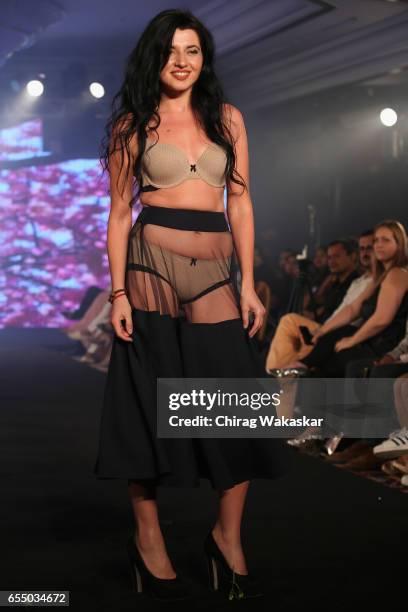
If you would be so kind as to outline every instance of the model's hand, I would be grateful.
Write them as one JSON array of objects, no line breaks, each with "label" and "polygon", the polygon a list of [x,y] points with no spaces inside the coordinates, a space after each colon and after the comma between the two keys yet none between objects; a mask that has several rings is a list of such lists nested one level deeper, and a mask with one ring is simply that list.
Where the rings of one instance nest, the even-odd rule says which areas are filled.
[{"label": "model's hand", "polygon": [[126,295],[122,295],[113,300],[111,315],[111,323],[117,336],[122,339],[130,342],[134,341],[131,336],[133,330],[132,327],[132,316],[130,304]]},{"label": "model's hand", "polygon": [[352,338],[352,336],[348,337],[345,337],[339,340],[335,345],[335,352],[337,352],[350,348],[354,346],[354,342]]},{"label": "model's hand", "polygon": [[242,312],[243,324],[245,330],[248,326],[249,322],[249,314],[251,311],[254,315],[254,320],[252,326],[249,331],[249,336],[253,337],[261,327],[263,322],[263,319],[266,313],[266,310],[256,293],[254,289],[242,289],[240,303]]}]

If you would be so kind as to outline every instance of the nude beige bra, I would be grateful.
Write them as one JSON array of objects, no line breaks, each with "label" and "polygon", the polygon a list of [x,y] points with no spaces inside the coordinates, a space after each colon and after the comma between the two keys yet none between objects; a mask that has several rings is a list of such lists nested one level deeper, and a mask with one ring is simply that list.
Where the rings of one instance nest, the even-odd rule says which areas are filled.
[{"label": "nude beige bra", "polygon": [[226,153],[220,146],[211,142],[195,163],[191,165],[183,149],[168,143],[155,143],[151,139],[147,139],[147,143],[152,142],[152,146],[147,146],[142,159],[142,175],[143,185],[140,191],[146,191],[177,186],[184,181],[190,179],[200,179],[215,187],[223,187],[225,183]]}]

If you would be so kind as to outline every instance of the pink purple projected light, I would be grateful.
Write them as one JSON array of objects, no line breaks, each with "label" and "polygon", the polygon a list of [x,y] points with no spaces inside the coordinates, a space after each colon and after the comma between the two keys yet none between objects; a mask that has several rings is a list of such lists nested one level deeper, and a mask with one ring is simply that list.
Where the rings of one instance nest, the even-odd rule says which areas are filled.
[{"label": "pink purple projected light", "polygon": [[[75,310],[88,287],[94,285],[109,289],[110,281],[106,245],[106,231],[109,209],[108,175],[101,176],[101,167],[98,159],[76,159],[54,164],[29,165],[0,171],[0,326],[39,327],[59,327],[69,323],[60,312],[64,310]],[[2,159],[27,159],[29,164],[33,157],[44,154],[41,147],[42,143],[35,135],[39,128],[40,121],[21,125],[21,139],[17,128],[0,131],[0,148]]]},{"label": "pink purple projected light", "polygon": [[0,129],[0,161],[11,160],[26,159],[34,157],[42,157],[50,155],[50,152],[43,150],[42,123],[41,119],[36,119],[11,127]]}]

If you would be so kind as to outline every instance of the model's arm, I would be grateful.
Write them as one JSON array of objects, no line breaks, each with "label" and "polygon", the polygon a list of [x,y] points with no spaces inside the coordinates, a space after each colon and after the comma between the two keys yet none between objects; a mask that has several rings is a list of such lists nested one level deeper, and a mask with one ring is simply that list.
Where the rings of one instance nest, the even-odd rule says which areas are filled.
[{"label": "model's arm", "polygon": [[255,292],[253,271],[254,259],[254,224],[253,209],[249,191],[249,161],[247,135],[242,115],[238,109],[231,105],[225,105],[230,128],[235,144],[236,163],[235,168],[247,184],[245,188],[231,181],[227,187],[227,212],[235,248],[240,266],[242,283],[241,288],[241,298],[240,302],[244,328],[248,328],[250,311],[254,314],[254,321],[249,333],[250,337],[254,336],[262,325],[265,309]]},{"label": "model's arm", "polygon": [[392,322],[408,287],[408,275],[407,271],[401,268],[392,268],[382,282],[378,297],[376,309],[372,316],[358,329],[354,335],[343,339],[336,344],[336,351],[341,350],[355,345],[380,333]]},{"label": "model's arm", "polygon": [[[112,291],[125,287],[125,271],[129,232],[131,227],[132,217],[131,207],[129,206],[132,196],[132,167],[126,176],[127,168],[131,162],[125,148],[123,151],[123,164],[121,168],[121,153],[118,141],[115,146],[113,135],[110,146],[109,166],[110,184],[110,196],[111,200],[107,231],[107,247],[112,287]],[[131,309],[127,296],[123,295],[113,300],[111,315],[111,322],[117,335],[124,340],[131,341],[132,325]],[[135,146],[135,140],[131,142],[132,150]],[[120,323],[124,318],[125,326]],[[114,131],[114,135],[118,132]]]}]

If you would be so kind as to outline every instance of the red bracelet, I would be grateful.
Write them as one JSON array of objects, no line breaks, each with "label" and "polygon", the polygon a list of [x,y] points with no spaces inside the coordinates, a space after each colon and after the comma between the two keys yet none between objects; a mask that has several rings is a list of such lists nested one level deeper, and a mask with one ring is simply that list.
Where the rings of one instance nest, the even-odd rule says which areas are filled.
[{"label": "red bracelet", "polygon": [[110,294],[108,301],[112,304],[114,300],[118,297],[120,297],[123,295],[127,295],[127,291],[124,289],[121,290]]}]

